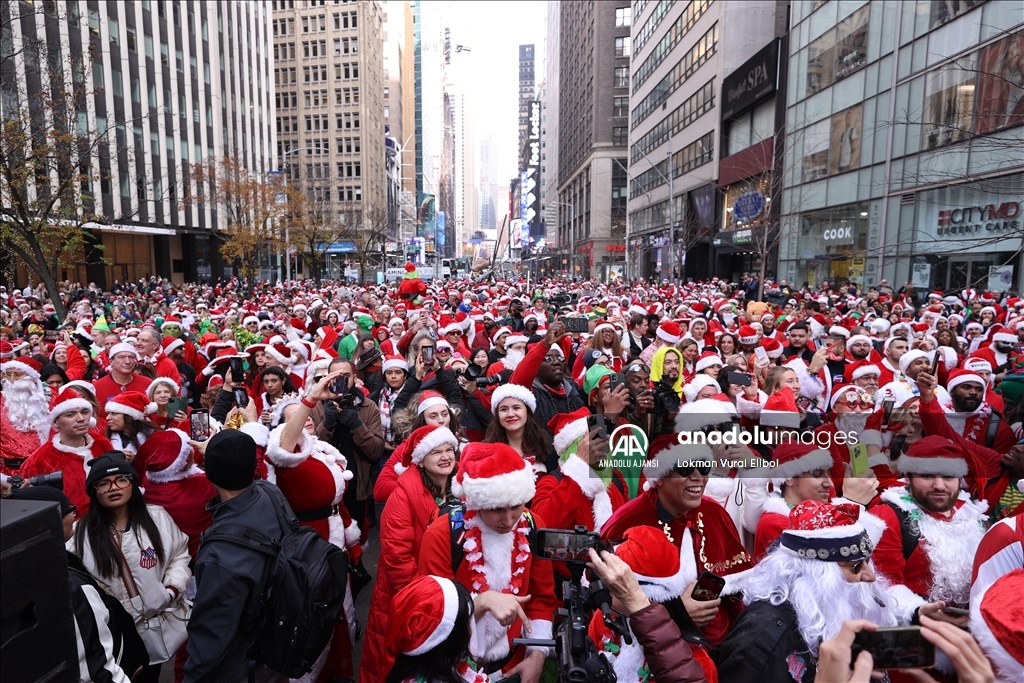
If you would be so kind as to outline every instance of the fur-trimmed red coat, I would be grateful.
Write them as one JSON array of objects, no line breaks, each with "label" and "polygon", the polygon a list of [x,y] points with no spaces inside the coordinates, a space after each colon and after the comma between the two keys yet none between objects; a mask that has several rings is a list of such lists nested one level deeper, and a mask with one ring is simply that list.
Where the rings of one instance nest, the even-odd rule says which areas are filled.
[{"label": "fur-trimmed red coat", "polygon": [[62,471],[64,492],[77,509],[79,518],[87,514],[90,504],[90,499],[86,489],[86,479],[89,468],[88,462],[113,449],[109,440],[104,437],[86,436],[86,445],[79,448],[64,445],[61,441],[59,432],[32,453],[21,468],[19,474],[25,478]]},{"label": "fur-trimmed red coat", "polygon": [[40,431],[23,432],[14,427],[8,416],[4,396],[0,393],[0,473],[11,476],[19,473],[19,468],[15,466],[15,463],[26,459],[46,441],[48,431],[47,427]]}]

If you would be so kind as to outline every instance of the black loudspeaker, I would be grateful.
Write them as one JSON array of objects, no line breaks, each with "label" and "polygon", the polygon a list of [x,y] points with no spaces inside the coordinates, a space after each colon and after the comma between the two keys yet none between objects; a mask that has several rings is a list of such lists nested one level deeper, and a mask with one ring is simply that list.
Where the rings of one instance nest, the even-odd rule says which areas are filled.
[{"label": "black loudspeaker", "polygon": [[5,499],[0,502],[0,627],[0,665],[3,681],[73,683],[80,680],[76,640],[61,519],[57,503]]}]

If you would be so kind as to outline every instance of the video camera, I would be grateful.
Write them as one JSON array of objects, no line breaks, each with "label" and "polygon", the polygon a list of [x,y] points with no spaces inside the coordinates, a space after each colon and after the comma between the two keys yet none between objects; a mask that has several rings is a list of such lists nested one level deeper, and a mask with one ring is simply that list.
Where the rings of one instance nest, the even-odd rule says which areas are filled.
[{"label": "video camera", "polygon": [[579,301],[579,295],[576,293],[559,293],[550,297],[550,304],[557,309],[559,309],[564,306],[576,306]]},{"label": "video camera", "polygon": [[458,378],[464,378],[468,381],[475,381],[478,386],[488,386],[498,384],[502,381],[502,377],[498,374],[490,376],[485,376],[486,369],[474,363],[470,363],[464,370],[458,370],[454,372]]},{"label": "video camera", "polygon": [[8,481],[12,489],[20,489],[26,482],[32,486],[49,486],[63,491],[63,482],[62,469],[52,473],[40,475],[26,479],[16,475],[9,478]]},{"label": "video camera", "polygon": [[558,609],[554,617],[553,640],[513,639],[513,644],[540,647],[554,647],[559,671],[558,680],[562,683],[616,683],[616,676],[605,654],[597,651],[596,644],[588,637],[588,627],[595,610],[600,610],[606,626],[629,644],[633,642],[627,627],[620,623],[612,616],[610,592],[596,576],[588,573],[589,586],[582,586],[582,578],[591,547],[598,552],[611,549],[596,533],[590,532],[584,526],[578,526],[573,530],[537,529],[531,533],[531,548],[538,559],[565,561],[570,569],[571,579],[563,583],[564,606]]}]

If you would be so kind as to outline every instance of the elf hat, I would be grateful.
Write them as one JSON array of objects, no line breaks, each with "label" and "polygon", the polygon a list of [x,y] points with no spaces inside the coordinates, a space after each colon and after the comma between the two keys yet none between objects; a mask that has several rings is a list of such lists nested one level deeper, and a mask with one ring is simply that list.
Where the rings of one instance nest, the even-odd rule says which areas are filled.
[{"label": "elf hat", "polygon": [[194,463],[186,469],[185,464],[193,451],[188,435],[177,429],[168,429],[164,430],[156,430],[139,448],[135,463],[149,482],[160,484],[187,478],[202,473]]},{"label": "elf hat", "polygon": [[801,418],[792,393],[788,388],[782,388],[773,393],[767,400],[761,412],[759,421],[762,426],[783,427],[797,429],[800,425]]},{"label": "elf hat", "polygon": [[537,405],[536,398],[532,391],[520,385],[510,383],[499,386],[493,393],[491,397],[491,402],[492,412],[496,415],[500,404],[504,399],[512,398],[522,402],[532,413],[536,411]]},{"label": "elf hat", "polygon": [[630,528],[625,533],[625,541],[615,547],[615,555],[626,563],[634,573],[646,597],[654,602],[663,603],[681,595],[684,588],[689,582],[681,565],[679,551],[657,527],[642,525]]},{"label": "elf hat", "polygon": [[397,655],[418,656],[428,653],[444,643],[450,636],[460,618],[469,619],[471,615],[471,603],[465,589],[460,590],[452,580],[431,575],[417,577],[396,594],[391,605],[392,617],[389,622],[387,640],[389,658],[394,659]]},{"label": "elf hat", "polygon": [[693,467],[704,467],[704,463],[713,459],[713,455],[710,447],[704,444],[680,444],[678,434],[672,433],[661,436],[652,441],[648,450],[647,463],[642,471],[646,480],[643,490],[650,490],[653,486],[653,482],[661,480],[677,469],[686,469],[689,462],[694,463]]},{"label": "elf hat", "polygon": [[401,465],[396,465],[395,469],[400,474],[413,465],[419,465],[432,450],[444,444],[449,444],[457,450],[460,442],[448,428],[434,425],[426,425],[415,430],[410,436]]},{"label": "elf hat", "polygon": [[554,436],[553,443],[557,455],[561,457],[569,446],[588,433],[588,419],[590,415],[589,408],[585,406],[573,412],[556,414],[548,423],[548,428]]},{"label": "elf hat", "polygon": [[104,407],[104,411],[108,414],[113,413],[122,414],[137,420],[144,420],[148,414],[156,412],[157,407],[144,393],[137,391],[126,391],[109,400]]},{"label": "elf hat", "polygon": [[462,452],[457,474],[452,484],[452,493],[465,501],[468,509],[475,510],[497,509],[522,505],[533,498],[536,490],[534,472],[523,457],[506,443],[469,443]]},{"label": "elf hat", "polygon": [[1024,629],[1024,602],[1018,599],[1007,600],[1006,596],[1021,595],[1024,590],[1024,569],[1016,568],[1001,576],[990,585],[971,596],[970,631],[987,657],[997,670],[997,681],[1024,682],[1024,640],[1019,636]]}]

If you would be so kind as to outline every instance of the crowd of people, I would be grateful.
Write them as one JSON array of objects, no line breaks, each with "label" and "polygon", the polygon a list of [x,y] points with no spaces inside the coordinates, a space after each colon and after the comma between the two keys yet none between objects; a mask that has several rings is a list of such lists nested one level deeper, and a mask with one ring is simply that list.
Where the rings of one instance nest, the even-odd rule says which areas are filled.
[{"label": "crowd of people", "polygon": [[[703,282],[423,281],[410,263],[404,279],[381,285],[326,282],[175,284],[157,278],[101,289],[65,282],[59,291],[0,289],[0,466],[7,496],[55,501],[65,532],[83,681],[157,681],[162,667],[173,663],[176,681],[233,683],[255,679],[285,680],[253,654],[272,560],[263,552],[221,539],[241,526],[278,540],[290,531],[288,513],[348,554],[349,585],[334,635],[302,681],[485,683],[520,676],[522,683],[555,680],[553,634],[572,569],[565,546],[549,562],[531,542],[537,529],[585,530],[599,535],[611,549],[589,550],[589,580],[606,583],[618,622],[595,610],[587,634],[621,682],[869,681],[879,653],[854,645],[879,628],[914,625],[937,652],[932,666],[887,672],[892,681],[1024,681],[1024,301],[1010,292],[897,293],[883,281],[876,287]],[[367,623],[356,617],[354,595],[372,590]],[[375,525],[380,557],[376,568],[362,561]],[[60,471],[63,490],[29,480]]]}]

